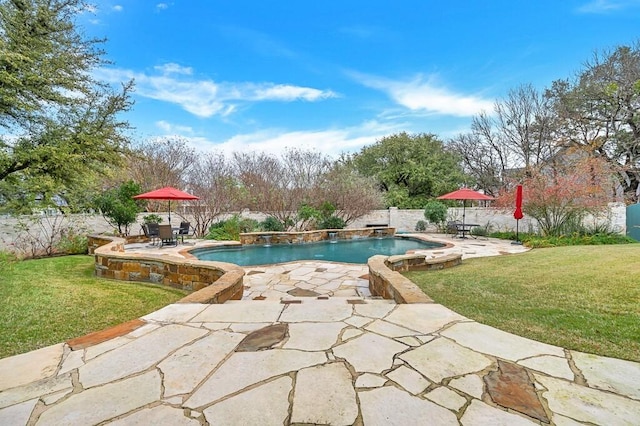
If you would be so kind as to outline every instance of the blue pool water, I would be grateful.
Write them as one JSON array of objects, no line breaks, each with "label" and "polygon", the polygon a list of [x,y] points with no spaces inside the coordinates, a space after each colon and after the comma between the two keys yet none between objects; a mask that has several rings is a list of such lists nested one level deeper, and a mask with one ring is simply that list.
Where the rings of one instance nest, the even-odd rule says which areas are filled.
[{"label": "blue pool water", "polygon": [[370,238],[349,240],[325,241],[315,243],[297,244],[280,244],[268,246],[254,245],[218,248],[214,247],[191,251],[191,253],[199,259],[233,263],[242,266],[247,266],[279,263],[302,260],[315,260],[362,264],[367,262],[368,258],[376,254],[389,255],[405,254],[409,250],[428,249],[442,247],[442,244],[423,241],[409,238],[389,237],[385,238]]}]

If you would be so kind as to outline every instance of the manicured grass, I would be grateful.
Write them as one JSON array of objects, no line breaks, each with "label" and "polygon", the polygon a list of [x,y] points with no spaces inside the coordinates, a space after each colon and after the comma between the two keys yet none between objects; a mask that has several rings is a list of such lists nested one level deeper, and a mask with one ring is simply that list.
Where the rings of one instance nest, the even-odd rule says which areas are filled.
[{"label": "manicured grass", "polygon": [[185,292],[160,286],[101,279],[94,277],[94,257],[78,255],[32,260],[0,265],[0,316],[2,323],[0,330],[0,358],[33,350],[106,328],[150,313],[183,297]]},{"label": "manicured grass", "polygon": [[473,320],[525,337],[570,349],[630,360],[640,361],[640,244],[602,246],[577,246],[537,249],[522,254],[464,260],[462,266],[435,272],[410,272],[405,275],[421,287],[423,291],[436,301]]}]

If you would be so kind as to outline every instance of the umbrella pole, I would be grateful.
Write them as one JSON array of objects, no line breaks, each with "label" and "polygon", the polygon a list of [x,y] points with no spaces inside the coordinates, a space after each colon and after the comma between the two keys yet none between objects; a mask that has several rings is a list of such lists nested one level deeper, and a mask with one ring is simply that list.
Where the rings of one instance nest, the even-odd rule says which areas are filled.
[{"label": "umbrella pole", "polygon": [[519,219],[516,219],[516,241],[515,241],[510,244],[515,245],[522,245],[522,242],[519,241]]},{"label": "umbrella pole", "polygon": [[171,225],[171,200],[169,200],[168,208],[169,212],[168,213],[168,217],[169,225]]},{"label": "umbrella pole", "polygon": [[464,199],[463,202],[463,220],[462,222],[463,228],[466,222],[465,221],[465,211],[466,203]]}]

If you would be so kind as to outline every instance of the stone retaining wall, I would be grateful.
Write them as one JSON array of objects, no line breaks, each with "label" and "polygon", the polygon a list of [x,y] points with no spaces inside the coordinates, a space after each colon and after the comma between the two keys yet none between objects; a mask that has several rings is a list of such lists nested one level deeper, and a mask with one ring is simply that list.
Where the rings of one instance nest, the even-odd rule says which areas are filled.
[{"label": "stone retaining wall", "polygon": [[397,304],[414,303],[433,303],[432,299],[427,296],[418,286],[408,279],[401,275],[399,271],[426,270],[434,270],[452,267],[461,264],[462,254],[453,254],[433,259],[426,259],[426,255],[414,254],[391,256],[376,255],[368,259],[369,277],[369,290],[373,296],[379,296],[385,299],[393,299]]},{"label": "stone retaining wall", "polygon": [[295,232],[270,232],[244,233],[240,234],[240,241],[242,245],[273,244],[292,244],[314,242],[333,239],[342,240],[388,236],[393,236],[395,233],[395,228],[391,227],[366,227],[368,228],[344,229],[326,230]]},{"label": "stone retaining wall", "polygon": [[146,282],[168,286],[194,292],[177,302],[181,303],[223,303],[228,300],[238,300],[242,299],[244,270],[236,265],[222,262],[202,261],[169,256],[144,255],[139,253],[125,253],[124,248],[126,240],[122,238],[91,235],[88,240],[95,257],[95,272],[97,277],[127,281]]}]

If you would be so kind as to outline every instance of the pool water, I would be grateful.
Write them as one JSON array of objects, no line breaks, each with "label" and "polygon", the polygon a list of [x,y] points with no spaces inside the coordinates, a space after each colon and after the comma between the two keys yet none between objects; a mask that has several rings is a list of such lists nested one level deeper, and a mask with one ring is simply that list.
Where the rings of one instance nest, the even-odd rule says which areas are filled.
[{"label": "pool water", "polygon": [[411,250],[422,250],[442,247],[442,244],[409,238],[388,237],[384,238],[369,238],[346,240],[328,241],[300,244],[254,245],[219,248],[215,247],[195,250],[190,252],[199,259],[232,263],[242,266],[248,266],[281,263],[302,260],[308,260],[331,261],[347,263],[364,264],[370,256],[379,254],[388,256],[393,255],[404,254]]}]

